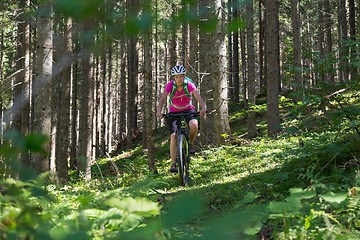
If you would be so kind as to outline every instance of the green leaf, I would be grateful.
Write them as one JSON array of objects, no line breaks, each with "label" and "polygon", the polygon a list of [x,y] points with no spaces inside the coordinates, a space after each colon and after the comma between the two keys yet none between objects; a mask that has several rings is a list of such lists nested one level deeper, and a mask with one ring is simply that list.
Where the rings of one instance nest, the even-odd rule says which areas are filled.
[{"label": "green leaf", "polygon": [[291,190],[290,188],[290,193],[291,197],[296,197],[302,199],[309,199],[315,196],[316,196],[316,191],[314,190],[304,190],[300,188],[292,188]]},{"label": "green leaf", "polygon": [[48,137],[46,135],[38,133],[32,133],[29,135],[24,137],[26,148],[26,149],[32,151],[30,152],[39,153],[44,155],[48,154],[47,153],[44,148],[44,144],[48,141]]},{"label": "green leaf", "polygon": [[114,198],[112,198],[106,201],[107,206],[118,208],[130,213],[132,213],[141,216],[149,216],[158,215],[160,212],[160,208],[157,203],[151,201],[147,199],[143,198],[134,199],[134,198],[129,197],[121,200]]},{"label": "green leaf", "polygon": [[304,190],[300,188],[294,188],[290,189],[290,196],[286,198],[286,201],[282,202],[270,202],[269,206],[268,207],[272,214],[273,213],[294,213],[301,209],[304,206],[301,202],[302,199],[308,199],[313,197],[316,196],[316,192],[311,190],[310,191]]},{"label": "green leaf", "polygon": [[347,198],[347,193],[342,193],[344,192],[335,193],[332,192],[328,193],[319,195],[327,201],[327,202],[332,203],[339,204],[346,200]]},{"label": "green leaf", "polygon": [[305,218],[305,230],[309,229],[311,225],[309,218]]},{"label": "green leaf", "polygon": [[180,197],[174,200],[168,210],[166,215],[166,219],[165,222],[168,227],[172,227],[173,226],[178,222],[180,221],[185,222],[190,220],[197,216],[202,212],[204,204],[202,199],[199,195],[191,194],[185,194]]},{"label": "green leaf", "polygon": [[240,236],[236,234],[238,234],[243,231],[245,234],[254,236],[261,229],[261,225],[262,221],[268,217],[266,210],[260,206],[248,206],[245,208],[243,208],[228,215],[218,218],[206,228],[203,235],[199,239],[209,240],[230,239],[250,239],[244,236]]},{"label": "green leaf", "polygon": [[228,23],[227,27],[227,31],[230,32],[236,31],[240,29],[242,29],[246,27],[246,24],[244,20],[239,18],[233,20],[229,23]]},{"label": "green leaf", "polygon": [[256,199],[258,195],[252,192],[248,192],[245,196],[241,201],[243,204],[246,204],[251,202]]},{"label": "green leaf", "polygon": [[85,215],[87,217],[91,219],[95,219],[99,217],[104,211],[103,210],[95,209],[85,209],[87,210],[83,210],[83,212]]},{"label": "green leaf", "polygon": [[144,31],[150,29],[152,25],[153,17],[148,13],[144,13],[140,16],[138,16],[135,14],[127,16],[126,20],[125,29],[125,33],[129,35],[135,35],[142,31]]},{"label": "green leaf", "polygon": [[216,28],[217,28],[218,20],[215,16],[213,17],[212,17],[205,21],[201,21],[199,24],[200,29],[207,33],[211,33],[215,32]]},{"label": "green leaf", "polygon": [[56,5],[62,12],[65,16],[72,17],[78,19],[83,19],[95,14],[98,8],[99,10],[100,6],[100,2],[97,0],[55,0]]},{"label": "green leaf", "polygon": [[288,208],[287,210],[287,203],[285,202],[277,202],[273,201],[271,202],[270,202],[268,207],[271,213],[283,213],[289,210]]}]

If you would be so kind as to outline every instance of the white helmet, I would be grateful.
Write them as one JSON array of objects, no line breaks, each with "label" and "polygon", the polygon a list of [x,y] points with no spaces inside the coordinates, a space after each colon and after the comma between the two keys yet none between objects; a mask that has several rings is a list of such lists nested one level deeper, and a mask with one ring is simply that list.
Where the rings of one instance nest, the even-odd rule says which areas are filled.
[{"label": "white helmet", "polygon": [[171,75],[186,74],[186,69],[181,65],[177,66],[174,66],[171,70]]}]

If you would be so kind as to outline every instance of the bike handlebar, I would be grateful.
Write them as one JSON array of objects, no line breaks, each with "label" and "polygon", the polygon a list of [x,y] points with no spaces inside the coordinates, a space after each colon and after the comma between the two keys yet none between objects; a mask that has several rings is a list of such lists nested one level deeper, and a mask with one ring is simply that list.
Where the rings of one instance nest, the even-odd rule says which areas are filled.
[{"label": "bike handlebar", "polygon": [[166,118],[169,117],[187,116],[193,114],[197,117],[198,116],[200,116],[200,112],[184,112],[186,113],[182,112],[178,112],[180,113],[172,112],[174,113],[162,114],[162,116]]}]

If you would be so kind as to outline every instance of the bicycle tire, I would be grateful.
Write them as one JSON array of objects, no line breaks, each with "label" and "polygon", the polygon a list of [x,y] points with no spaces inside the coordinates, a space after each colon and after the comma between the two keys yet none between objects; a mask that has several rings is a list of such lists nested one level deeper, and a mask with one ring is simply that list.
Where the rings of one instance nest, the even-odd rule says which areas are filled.
[{"label": "bicycle tire", "polygon": [[178,170],[180,178],[180,180],[183,186],[187,186],[189,182],[189,144],[185,134],[180,134],[178,138]]}]

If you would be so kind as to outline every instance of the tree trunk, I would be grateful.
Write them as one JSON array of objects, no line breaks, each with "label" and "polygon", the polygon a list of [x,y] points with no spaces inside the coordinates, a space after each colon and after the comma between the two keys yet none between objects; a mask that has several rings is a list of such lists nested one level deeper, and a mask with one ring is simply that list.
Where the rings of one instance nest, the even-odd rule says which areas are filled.
[{"label": "tree trunk", "polygon": [[[58,119],[60,116],[59,112],[61,96],[61,88],[62,74],[55,74],[54,75],[51,82],[51,123],[50,146],[50,170],[52,174],[52,177],[54,177],[56,173],[56,164],[57,144],[59,139],[58,128],[60,123]],[[54,11],[54,21],[53,30],[54,34],[53,47],[53,62],[55,63],[53,66],[53,73],[55,73],[57,68],[60,73],[64,70],[62,65],[60,62],[63,46],[63,20],[58,11]]]},{"label": "tree trunk", "polygon": [[[194,81],[194,82],[198,87],[200,84],[200,82],[198,78],[198,73],[199,67],[198,69],[199,64],[198,62],[199,58],[198,53],[199,49],[198,44],[199,44],[198,39],[199,32],[197,26],[191,25],[190,24],[189,32],[190,30],[189,36],[190,40],[189,41],[189,58],[187,70],[187,76]],[[190,3],[190,11],[193,11],[197,13],[198,8],[197,5],[196,1],[194,1]],[[193,99],[193,105],[197,107],[197,104],[196,99]]]},{"label": "tree trunk", "polygon": [[[78,168],[84,175],[86,180],[90,180],[91,178],[92,147],[92,129],[93,100],[93,56],[90,52],[89,43],[84,43],[82,46],[82,72],[80,81],[79,96],[79,118],[81,122],[79,125],[79,133],[78,162]],[[92,30],[93,24],[92,20],[86,20],[82,23],[85,34]],[[91,39],[86,39],[89,41]]]},{"label": "tree trunk", "polygon": [[327,58],[326,65],[327,63],[327,68],[330,68],[330,72],[329,70],[326,77],[328,82],[332,82],[333,83],[334,81],[333,64],[331,60],[332,58],[331,53],[332,55],[332,17],[330,5],[330,1],[329,0],[325,0],[324,8],[325,10],[326,16],[324,20],[325,29],[326,33],[326,54]]},{"label": "tree trunk", "polygon": [[[209,127],[210,127],[214,120],[214,115],[211,108],[213,98],[212,95],[213,93],[211,83],[210,85],[211,79],[210,75],[211,69],[211,65],[209,60],[211,55],[209,50],[212,49],[212,40],[210,34],[206,33],[204,29],[200,28],[199,31],[199,49],[199,58],[200,80],[200,93],[208,112],[203,118],[200,118],[201,133],[200,138],[200,144],[203,145],[212,144],[212,142],[214,131],[210,131]],[[208,5],[209,0],[202,0],[199,4],[200,9],[199,14],[199,18],[203,19],[204,21],[209,18],[211,13],[210,8],[204,7]]]},{"label": "tree trunk", "polygon": [[[3,64],[4,42],[4,31],[3,27],[1,27],[0,42],[0,79],[4,79],[3,68]],[[0,145],[2,144],[3,138],[3,123],[2,125],[4,119],[3,114],[4,114],[3,105],[3,98],[1,93],[0,96],[0,135]],[[1,80],[0,85],[0,89],[2,89],[4,83]]]},{"label": "tree trunk", "polygon": [[[150,30],[144,34],[144,60],[145,64],[144,71],[144,122],[146,130],[146,144],[148,152],[148,160],[149,172],[157,174],[157,169],[155,163],[155,150],[153,140],[153,136],[154,118],[153,118],[155,110],[153,108],[153,89],[152,66],[152,32],[150,27]],[[151,0],[145,0],[147,5],[146,11],[150,11],[150,6]]]},{"label": "tree trunk", "polygon": [[[137,44],[138,40],[136,36],[132,36],[128,41],[127,55],[128,59],[128,84],[127,107],[127,145],[130,146],[132,145],[134,139],[136,138],[138,129],[137,128],[137,98],[138,88],[137,90],[138,85],[137,80],[138,82],[138,57]],[[129,13],[127,14],[137,14],[138,8],[139,8],[137,0],[129,1],[128,5]]]},{"label": "tree trunk", "polygon": [[240,33],[241,59],[241,66],[243,82],[242,91],[243,93],[244,107],[247,107],[248,105],[248,92],[247,94],[248,85],[247,72],[246,49],[245,45],[246,43],[245,31],[241,29]]},{"label": "tree trunk", "polygon": [[[47,135],[49,138],[51,131],[51,100],[49,101],[51,94],[50,88],[51,84],[52,72],[53,50],[52,7],[52,1],[40,3],[39,6],[39,10],[42,14],[38,14],[37,25],[36,58],[35,59],[35,79],[33,83],[33,104],[34,112],[33,131]],[[42,173],[50,170],[49,157],[37,153],[32,155],[32,165],[37,172]],[[50,146],[49,142],[46,142],[43,147],[48,153],[50,150]]]},{"label": "tree trunk", "polygon": [[324,13],[323,4],[323,0],[322,0],[318,2],[319,17],[318,21],[319,21],[318,25],[319,29],[319,34],[318,32],[319,38],[318,42],[319,48],[319,61],[318,63],[320,68],[319,71],[319,79],[321,83],[325,82],[325,77],[326,73],[324,70],[324,66],[321,65],[320,62],[324,62],[325,56],[325,50],[324,45],[325,41],[324,28],[324,16],[323,11]]},{"label": "tree trunk", "polygon": [[[68,161],[69,151],[70,133],[69,129],[70,121],[70,92],[72,75],[71,74],[72,65],[68,64],[63,68],[61,76],[62,79],[60,87],[60,107],[58,117],[58,134],[56,152],[56,169],[58,177],[62,183],[67,183],[68,179]],[[68,18],[65,22],[64,31],[63,47],[61,48],[64,50],[62,58],[67,58],[69,63],[71,62],[72,50],[72,19]]]},{"label": "tree trunk", "polygon": [[262,7],[264,5],[263,1],[265,0],[259,0],[259,46],[259,69],[260,89],[260,95],[266,94],[266,84],[264,74],[264,36],[265,32],[264,27],[264,19]]},{"label": "tree trunk", "polygon": [[294,47],[294,65],[295,69],[294,73],[295,77],[295,89],[297,96],[296,94],[295,100],[297,101],[302,101],[303,91],[302,68],[302,54],[301,50],[302,46],[301,39],[301,31],[302,23],[300,13],[300,1],[298,0],[291,0],[292,16],[293,39]]},{"label": "tree trunk", "polygon": [[[229,98],[233,103],[234,101],[234,91],[233,78],[235,74],[233,72],[233,45],[232,41],[233,41],[232,37],[235,31],[231,32],[230,30],[227,35],[228,42],[227,46],[228,58],[227,56],[228,68],[228,94]],[[227,7],[228,15],[227,13],[228,18],[227,21],[230,22],[234,19],[234,16],[231,16],[234,14],[232,10],[233,0],[229,0],[227,3]]]},{"label": "tree trunk", "polygon": [[79,62],[79,43],[78,45],[79,32],[74,30],[74,25],[73,23],[72,29],[72,33],[75,45],[74,49],[75,53],[74,55],[76,54],[73,66],[72,81],[71,104],[71,133],[70,140],[71,138],[70,155],[70,169],[73,170],[76,168],[77,164],[77,158],[76,160],[77,153],[78,139],[77,141],[78,133],[77,129],[78,127],[78,87],[79,81],[78,76],[79,66],[78,68]]},{"label": "tree trunk", "polygon": [[99,142],[104,139],[102,138],[104,129],[102,121],[101,96],[103,96],[100,89],[101,85],[100,80],[101,82],[99,75],[100,75],[99,66],[100,62],[98,57],[95,62],[95,67],[96,71],[94,75],[94,121],[96,132],[94,133],[95,135],[94,139],[95,155],[96,158],[101,158],[99,157],[103,156],[104,151],[102,149],[103,144]]},{"label": "tree trunk", "polygon": [[[233,32],[233,44],[232,49],[233,57],[232,62],[229,62],[229,65],[232,65],[233,79],[233,100],[235,103],[239,102],[240,90],[240,79],[239,58],[239,31],[238,29]],[[235,4],[236,8],[234,10],[234,20],[238,19],[239,17],[239,8],[238,10],[237,4]],[[246,98],[246,94],[242,96],[244,97],[244,102],[246,102],[245,99]],[[237,0],[236,1],[235,3],[237,3]]]},{"label": "tree trunk", "polygon": [[210,74],[208,82],[206,100],[208,101],[207,106],[208,114],[207,120],[212,124],[212,131],[207,131],[207,137],[210,141],[211,144],[218,145],[222,144],[225,140],[224,136],[230,135],[230,129],[228,115],[227,82],[226,73],[226,46],[224,25],[225,21],[223,10],[223,0],[218,0],[214,1],[206,0],[205,3],[210,11],[208,17],[217,17],[217,23],[216,30],[208,36],[208,40],[205,45],[209,55],[206,59],[210,64],[209,72]]},{"label": "tree trunk", "polygon": [[[170,56],[170,68],[171,68],[176,65],[177,65],[177,43],[176,39],[177,35],[176,30],[176,26],[172,26],[170,32],[171,30],[170,48],[169,46]],[[172,17],[175,18],[176,14],[176,8],[175,4],[172,4]]]},{"label": "tree trunk", "polygon": [[127,114],[128,118],[127,123],[127,143],[129,147],[135,138],[137,133],[136,125],[136,121],[134,121],[134,116],[136,116],[137,106],[136,100],[137,86],[137,72],[138,74],[137,65],[137,50],[136,52],[137,41],[134,37],[128,41],[128,55],[127,53],[128,61],[128,84],[127,107]]},{"label": "tree trunk", "polygon": [[119,140],[121,142],[125,142],[126,138],[126,87],[126,53],[125,49],[126,47],[126,43],[124,39],[122,39],[120,44],[120,54],[121,58],[120,73],[120,107],[119,126],[120,124],[119,135],[120,133]]},{"label": "tree trunk", "polygon": [[228,111],[228,88],[226,76],[226,46],[225,23],[225,12],[223,12],[224,6],[224,0],[216,0],[215,3],[215,8],[218,17],[217,32],[215,39],[215,48],[217,49],[217,53],[214,52],[215,56],[213,56],[215,61],[214,70],[215,70],[213,79],[214,83],[213,84],[215,88],[214,91],[214,106],[216,110],[216,115],[214,124],[215,130],[215,144],[218,145],[225,143],[224,135],[231,135],[229,120]]},{"label": "tree trunk", "polygon": [[254,110],[250,109],[256,105],[256,86],[255,57],[254,34],[254,17],[253,4],[253,0],[249,0],[246,11],[247,13],[247,39],[248,61],[248,96],[249,94],[248,101],[249,106],[248,119],[248,134],[249,138],[253,138],[257,136],[256,121],[256,113]]},{"label": "tree trunk", "polygon": [[102,101],[101,128],[101,144],[102,150],[101,155],[105,156],[107,152],[107,144],[108,124],[106,116],[109,114],[107,106],[107,91],[109,91],[109,89],[107,89],[107,85],[106,70],[107,72],[106,63],[107,65],[106,56],[106,49],[105,44],[102,50],[101,62],[100,66],[102,75],[101,74],[102,85],[101,83],[102,89],[102,93],[101,91],[102,97]]},{"label": "tree trunk", "polygon": [[278,96],[279,98],[279,71],[280,67],[279,60],[279,54],[278,37],[279,33],[278,12],[278,1],[274,0],[265,0],[266,16],[266,49],[267,79],[267,109],[268,131],[268,135],[271,137],[276,137],[280,130],[279,103]]},{"label": "tree trunk", "polygon": [[108,88],[107,95],[107,112],[108,110],[107,118],[106,120],[108,124],[107,133],[107,153],[110,153],[112,148],[112,132],[113,124],[112,117],[113,113],[112,104],[112,77],[113,79],[112,72],[112,42],[109,43],[110,46],[108,50],[108,71],[107,69],[108,75],[108,83],[107,90]]},{"label": "tree trunk", "polygon": [[[16,82],[20,83],[19,88],[15,88],[15,91],[17,91],[15,99],[20,102],[21,107],[18,114],[19,118],[18,120],[19,122],[18,131],[23,135],[29,135],[29,131],[30,97],[30,33],[30,28],[29,21],[25,18],[25,13],[30,6],[30,0],[21,0],[19,3],[19,8],[21,12],[18,15],[18,44],[16,68],[19,72],[16,76]],[[21,161],[24,166],[30,166],[29,152],[23,152],[21,155]],[[1,47],[1,61],[0,66],[2,70],[3,48]],[[3,45],[3,31],[2,33],[1,46]],[[2,132],[0,129],[0,144],[1,142],[1,136]],[[1,73],[0,75],[0,79],[4,79]],[[3,101],[0,99],[1,103]],[[0,113],[0,118],[2,116]]]},{"label": "tree trunk", "polygon": [[[0,42],[0,79],[4,79],[3,67],[4,47],[4,29],[5,28],[1,27]],[[1,93],[0,95],[0,134],[0,144],[2,144],[3,138],[3,126],[4,118],[3,113],[4,115],[3,102],[3,98]],[[4,83],[1,80],[0,85],[0,89],[2,89]]]},{"label": "tree trunk", "polygon": [[[183,67],[184,65],[186,69],[188,69],[189,55],[188,47],[189,45],[189,25],[187,22],[183,22],[182,27],[182,43],[181,56],[181,60]],[[188,11],[189,6],[187,2],[189,2],[186,0],[182,0],[181,4],[183,9],[186,11]]]},{"label": "tree trunk", "polygon": [[348,32],[346,14],[346,0],[338,0],[338,13],[339,33],[340,39],[339,44],[339,48],[340,54],[339,52],[340,60],[340,72],[339,70],[340,78],[339,76],[340,82],[342,82],[348,81],[348,62],[347,60],[349,52],[349,48],[346,45],[347,38]]},{"label": "tree trunk", "polygon": [[[358,69],[355,64],[356,64],[357,59],[357,55],[356,51],[357,47],[356,38],[356,28],[355,11],[355,7],[354,0],[349,0],[349,24],[350,34],[350,38],[352,42],[351,47],[351,55],[350,60],[351,65],[350,72],[351,76],[351,80],[354,81],[358,71]],[[360,6],[357,7],[360,8]]]}]

